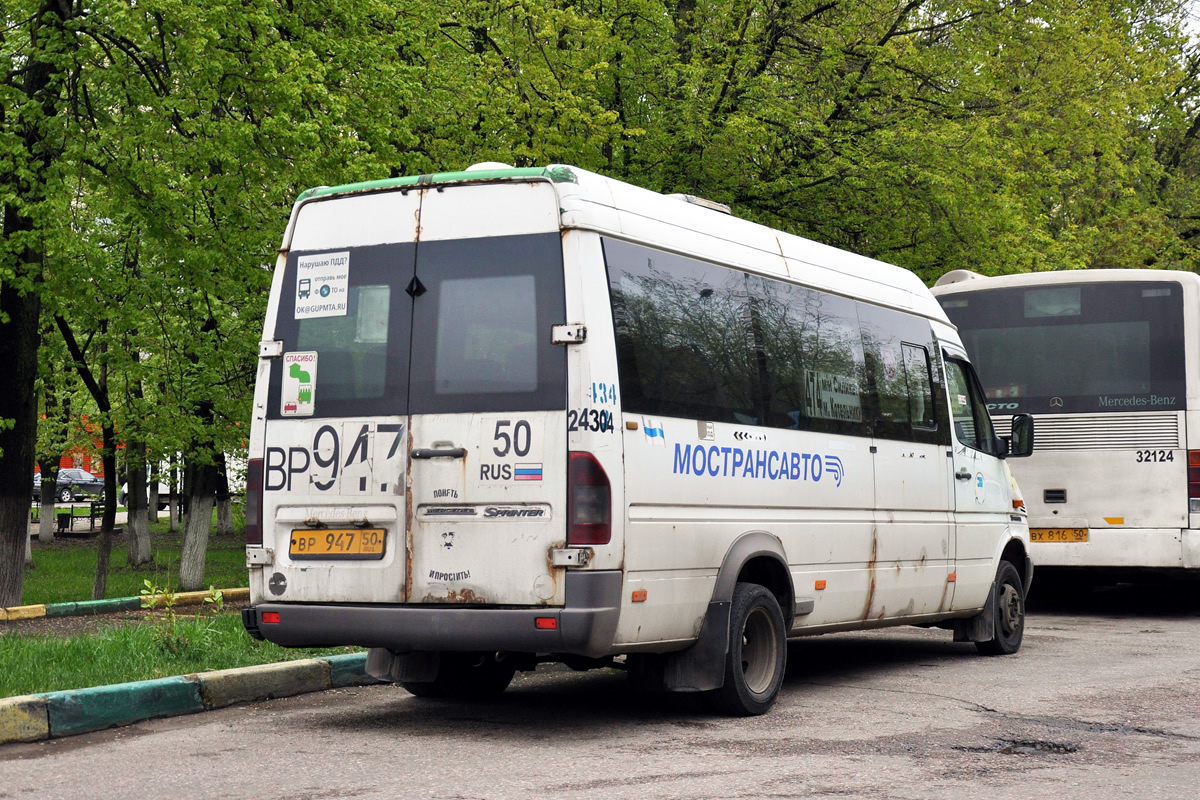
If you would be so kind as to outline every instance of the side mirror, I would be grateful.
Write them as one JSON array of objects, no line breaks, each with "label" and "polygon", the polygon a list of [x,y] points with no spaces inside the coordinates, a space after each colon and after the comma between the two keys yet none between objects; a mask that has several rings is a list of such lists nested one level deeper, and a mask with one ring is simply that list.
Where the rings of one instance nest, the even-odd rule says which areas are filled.
[{"label": "side mirror", "polygon": [[1025,457],[1032,454],[1034,446],[1034,420],[1030,414],[1017,414],[1012,417],[1012,429],[1011,436],[1007,438],[1008,444],[1008,457]]}]

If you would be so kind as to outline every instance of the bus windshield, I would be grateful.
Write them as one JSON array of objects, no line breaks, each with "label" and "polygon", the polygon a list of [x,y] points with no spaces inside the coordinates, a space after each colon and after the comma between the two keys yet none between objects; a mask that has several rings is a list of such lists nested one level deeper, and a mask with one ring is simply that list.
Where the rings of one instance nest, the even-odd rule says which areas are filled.
[{"label": "bus windshield", "polygon": [[994,412],[1077,413],[1176,410],[1185,408],[1185,386],[1182,289],[1178,284],[1158,281],[1093,283],[998,289],[942,295],[939,299],[951,320],[956,324],[978,370],[990,408]]}]

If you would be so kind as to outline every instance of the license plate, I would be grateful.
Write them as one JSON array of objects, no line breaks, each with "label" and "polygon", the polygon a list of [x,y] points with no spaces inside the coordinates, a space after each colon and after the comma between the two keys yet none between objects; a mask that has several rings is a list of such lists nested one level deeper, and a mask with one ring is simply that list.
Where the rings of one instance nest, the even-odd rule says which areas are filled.
[{"label": "license plate", "polygon": [[358,560],[381,559],[384,553],[385,529],[307,529],[292,531],[289,552],[292,559],[337,559]]},{"label": "license plate", "polygon": [[1043,529],[1030,529],[1030,542],[1048,542],[1081,543],[1088,541],[1089,530],[1085,528],[1047,528]]}]

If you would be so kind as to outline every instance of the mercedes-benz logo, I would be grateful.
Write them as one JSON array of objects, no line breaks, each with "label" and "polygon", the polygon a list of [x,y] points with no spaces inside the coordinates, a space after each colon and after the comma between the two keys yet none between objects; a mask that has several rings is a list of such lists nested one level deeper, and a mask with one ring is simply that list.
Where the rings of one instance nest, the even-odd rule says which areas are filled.
[{"label": "mercedes-benz logo", "polygon": [[1063,398],[1055,396],[1050,399],[1050,407],[1055,408],[1059,408],[1063,407]]}]

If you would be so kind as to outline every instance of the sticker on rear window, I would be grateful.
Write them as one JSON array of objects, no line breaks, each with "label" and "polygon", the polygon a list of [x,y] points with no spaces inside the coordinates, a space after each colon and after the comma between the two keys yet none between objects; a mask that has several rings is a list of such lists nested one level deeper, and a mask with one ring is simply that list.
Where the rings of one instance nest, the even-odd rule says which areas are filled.
[{"label": "sticker on rear window", "polygon": [[349,251],[317,255],[301,256],[297,258],[297,283],[295,303],[295,319],[301,319],[340,316],[347,315]]},{"label": "sticker on rear window", "polygon": [[317,352],[303,352],[285,353],[283,359],[283,373],[281,397],[281,416],[311,416],[314,412],[315,387],[317,371]]}]

